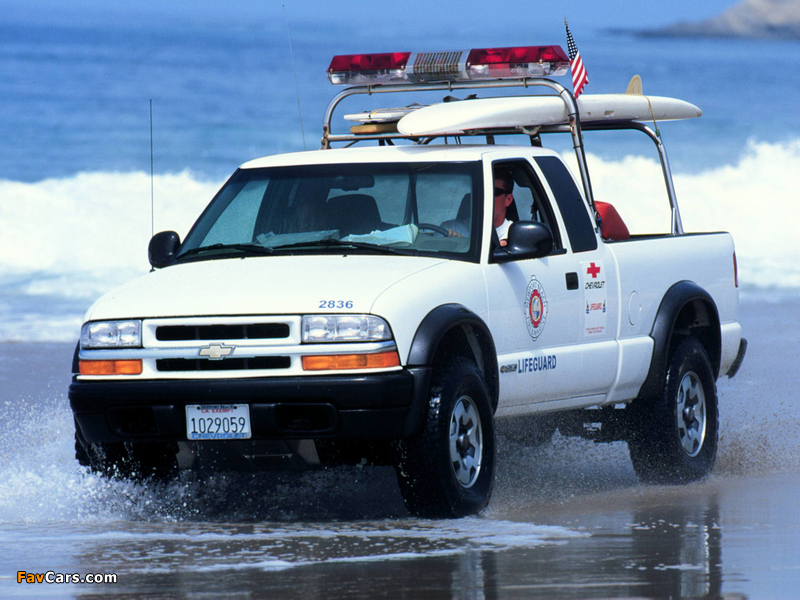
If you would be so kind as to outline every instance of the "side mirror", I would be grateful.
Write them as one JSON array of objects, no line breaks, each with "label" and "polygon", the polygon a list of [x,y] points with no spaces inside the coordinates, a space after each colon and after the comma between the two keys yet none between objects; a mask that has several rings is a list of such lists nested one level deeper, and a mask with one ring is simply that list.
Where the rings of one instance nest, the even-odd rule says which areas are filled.
[{"label": "side mirror", "polygon": [[162,268],[168,266],[174,262],[175,256],[180,244],[180,239],[178,234],[172,230],[156,233],[149,242],[148,251],[148,256],[150,264],[155,268]]},{"label": "side mirror", "polygon": [[531,259],[539,258],[550,255],[554,248],[554,237],[550,228],[541,222],[531,221],[518,221],[511,224],[508,233],[506,246],[502,246],[495,249],[493,255],[495,262],[507,262],[512,260]]}]

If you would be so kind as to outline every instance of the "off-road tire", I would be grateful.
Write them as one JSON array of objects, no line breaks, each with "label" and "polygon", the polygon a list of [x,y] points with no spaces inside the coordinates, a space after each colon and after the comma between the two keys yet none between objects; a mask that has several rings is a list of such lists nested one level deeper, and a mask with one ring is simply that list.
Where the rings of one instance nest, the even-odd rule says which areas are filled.
[{"label": "off-road tire", "polygon": [[673,484],[691,482],[705,477],[712,471],[717,453],[719,425],[718,402],[714,377],[710,361],[702,344],[697,339],[689,337],[680,342],[670,357],[661,396],[653,399],[638,399],[631,407],[633,420],[631,434],[628,441],[632,464],[640,480],[644,482]]},{"label": "off-road tire", "polygon": [[495,451],[495,436],[493,415],[486,386],[479,371],[474,363],[464,358],[455,358],[434,375],[429,395],[426,419],[422,434],[399,442],[396,468],[399,486],[407,508],[415,516],[431,518],[456,518],[477,513],[489,503],[494,481]]}]

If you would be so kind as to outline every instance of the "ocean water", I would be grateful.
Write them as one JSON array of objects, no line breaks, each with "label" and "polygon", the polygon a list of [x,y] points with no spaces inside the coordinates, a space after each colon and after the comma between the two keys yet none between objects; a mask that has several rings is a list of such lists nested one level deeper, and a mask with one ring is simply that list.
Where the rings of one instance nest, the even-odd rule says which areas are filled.
[{"label": "ocean water", "polygon": [[[122,22],[72,27],[0,23],[0,280],[0,341],[70,341],[76,338],[83,313],[96,297],[149,268],[145,249],[152,230],[174,229],[182,235],[235,167],[253,157],[319,147],[323,109],[337,91],[323,75],[333,54],[365,51],[422,50],[565,42],[560,28],[504,36],[494,31],[444,29],[436,35],[386,35],[363,28],[343,35],[342,28],[307,21],[293,30],[291,55],[284,22],[270,21],[224,25],[200,20],[180,27],[161,22],[133,28]],[[800,193],[800,102],[792,92],[800,88],[800,45],[787,42],[653,40],[574,30],[591,79],[585,93],[623,92],[631,75],[641,74],[646,94],[678,96],[703,108],[703,118],[688,122],[658,124],[670,156],[685,228],[690,231],[727,230],[735,236],[743,293],[777,298],[796,294],[800,284],[796,203]],[[652,144],[639,134],[587,134],[586,143],[596,198],[614,202],[631,228],[659,229],[646,196],[666,197]],[[434,102],[440,99],[430,95],[420,98],[363,97],[342,106],[341,113],[415,101]],[[151,216],[150,181],[150,103],[152,99],[154,130],[154,210]],[[565,138],[554,144],[570,158]],[[302,128],[291,58],[297,77]]]}]

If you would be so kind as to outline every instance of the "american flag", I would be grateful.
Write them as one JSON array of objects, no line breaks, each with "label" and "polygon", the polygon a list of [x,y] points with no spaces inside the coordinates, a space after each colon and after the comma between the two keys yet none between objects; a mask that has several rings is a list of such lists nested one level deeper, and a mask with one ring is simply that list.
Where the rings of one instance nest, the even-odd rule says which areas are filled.
[{"label": "american flag", "polygon": [[589,83],[588,79],[588,75],[582,61],[581,57],[565,19],[565,23],[569,56],[571,65],[571,70],[573,82],[574,95],[576,99],[582,92],[585,85]]}]

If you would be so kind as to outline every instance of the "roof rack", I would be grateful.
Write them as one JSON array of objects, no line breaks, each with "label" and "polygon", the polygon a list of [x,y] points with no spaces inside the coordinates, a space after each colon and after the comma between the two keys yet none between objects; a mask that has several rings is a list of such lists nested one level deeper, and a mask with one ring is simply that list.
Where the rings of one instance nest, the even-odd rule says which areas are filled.
[{"label": "roof rack", "polygon": [[[671,209],[671,234],[680,234],[684,232],[667,154],[658,133],[640,121],[629,118],[581,122],[580,111],[573,93],[558,82],[542,77],[524,77],[492,80],[423,82],[410,84],[379,84],[348,87],[334,97],[326,109],[323,120],[322,149],[330,149],[332,143],[345,143],[349,146],[360,141],[375,140],[382,144],[389,143],[396,139],[406,139],[418,144],[427,144],[438,138],[455,137],[453,133],[433,133],[422,135],[410,135],[399,132],[380,132],[337,134],[332,131],[331,123],[335,109],[344,99],[355,95],[426,91],[449,91],[469,89],[524,88],[545,87],[555,91],[566,107],[566,115],[563,123],[537,125],[534,129],[517,126],[510,126],[464,131],[457,136],[485,136],[490,140],[494,135],[513,134],[525,134],[532,139],[542,133],[567,133],[571,134],[585,198],[596,215],[593,192],[583,144],[582,130],[639,130],[653,141],[658,152]],[[686,118],[700,115],[696,114],[676,118]]]},{"label": "roof rack", "polygon": [[[410,84],[384,84],[348,87],[333,98],[326,109],[323,120],[322,149],[329,149],[332,142],[355,142],[363,140],[376,140],[411,139],[418,143],[428,143],[437,136],[427,136],[423,139],[418,136],[409,136],[401,133],[333,134],[331,127],[333,113],[340,102],[346,98],[354,95],[365,94],[429,91],[451,91],[465,89],[484,89],[518,87],[547,87],[553,89],[561,98],[567,107],[568,123],[566,130],[558,126],[552,131],[568,131],[571,133],[583,184],[585,195],[594,211],[594,201],[583,147],[579,111],[574,97],[570,91],[557,82],[546,78],[522,78],[481,81],[452,81]],[[541,127],[541,133],[549,133],[553,126]],[[486,131],[476,132],[466,135],[486,135]],[[488,133],[501,134],[504,130],[493,130]],[[508,133],[523,133],[522,131],[508,130]]]}]

